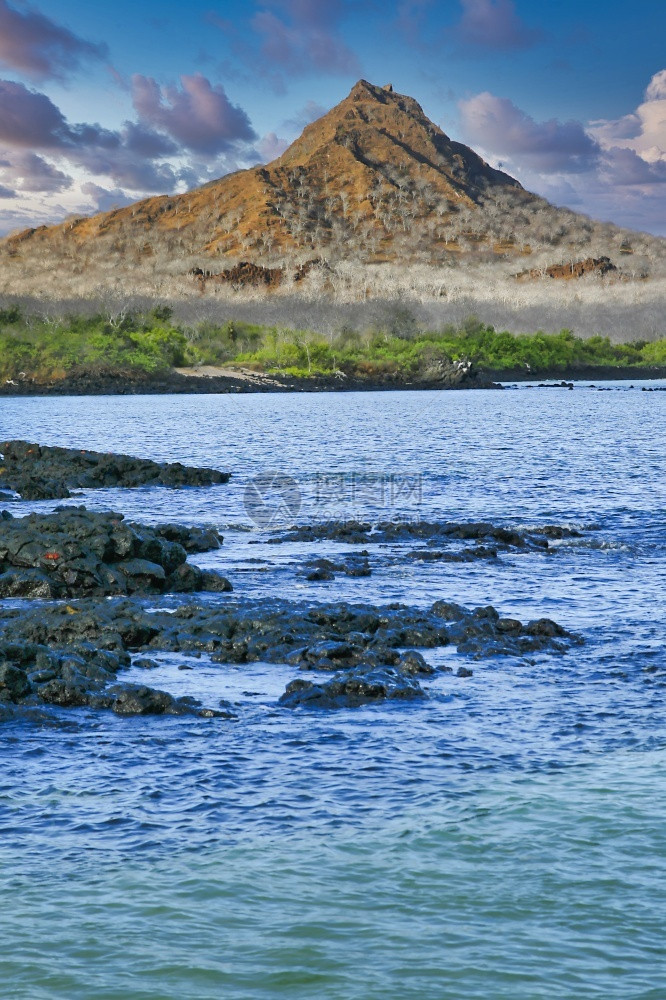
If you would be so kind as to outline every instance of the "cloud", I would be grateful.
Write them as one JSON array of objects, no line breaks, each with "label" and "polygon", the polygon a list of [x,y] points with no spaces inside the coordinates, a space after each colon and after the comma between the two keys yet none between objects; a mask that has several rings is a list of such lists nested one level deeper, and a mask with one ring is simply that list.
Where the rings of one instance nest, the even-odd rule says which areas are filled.
[{"label": "cloud", "polygon": [[[109,178],[117,187],[139,192],[172,192],[180,183],[194,184],[211,179],[209,167],[218,167],[222,172],[239,167],[238,159],[256,162],[259,154],[247,142],[256,138],[245,111],[230,103],[221,87],[213,87],[203,76],[182,77],[182,88],[159,88],[155,81],[145,77],[134,77],[132,90],[139,121],[126,121],[120,129],[111,130],[94,123],[69,123],[49,97],[14,81],[0,80],[0,144],[15,152],[23,150],[25,166],[27,153],[43,153],[81,168],[93,177]],[[37,190],[55,190],[65,183],[66,176],[44,160],[39,178],[35,172],[38,157],[32,163],[32,182],[45,185]],[[189,164],[182,162],[193,154]],[[235,165],[224,168],[227,161]]]},{"label": "cloud", "polygon": [[128,196],[126,192],[119,188],[113,189],[108,189],[92,182],[86,182],[81,185],[81,191],[91,199],[89,204],[83,207],[83,211],[102,212],[131,204],[134,199]]},{"label": "cloud", "polygon": [[86,41],[48,18],[33,8],[27,7],[21,10],[12,7],[4,0],[0,0],[0,65],[19,72],[37,81],[49,78],[63,79],[79,68],[84,61],[104,59],[107,52],[106,46]]},{"label": "cloud", "polygon": [[459,103],[465,139],[479,149],[495,165],[499,165],[513,174],[529,189],[558,204],[562,204],[598,218],[611,219],[617,224],[658,233],[666,232],[666,71],[662,71],[653,77],[645,91],[644,100],[636,110],[615,120],[596,121],[586,125],[580,122],[537,122],[507,99],[486,92]]},{"label": "cloud", "polygon": [[123,130],[125,144],[128,150],[142,157],[153,158],[174,155],[180,151],[177,143],[162,133],[146,127],[142,124],[126,121]]},{"label": "cloud", "polygon": [[324,115],[329,110],[313,100],[309,100],[293,117],[286,119],[282,124],[284,128],[292,132],[300,133],[304,128]]},{"label": "cloud", "polygon": [[155,157],[179,151],[175,144],[170,144],[165,137],[149,131],[139,124],[129,123],[119,131],[105,129],[99,125],[86,123],[70,124],[47,96],[27,88],[23,84],[0,80],[0,142],[9,147],[50,153],[64,158],[94,173],[107,175],[135,190],[172,190],[178,177],[169,165],[153,163]]},{"label": "cloud", "polygon": [[156,162],[151,159],[142,159],[122,142],[123,136],[119,134],[117,143],[113,146],[95,145],[85,145],[69,152],[69,158],[92,175],[103,175],[111,178],[113,182],[137,192],[155,192],[164,193],[173,191],[179,179],[179,173],[170,163]]},{"label": "cloud", "polygon": [[0,161],[0,179],[12,183],[16,189],[25,192],[41,193],[48,192],[58,192],[71,187],[72,178],[58,169],[52,164],[36,154],[28,151],[8,151]]},{"label": "cloud", "polygon": [[213,155],[231,150],[238,141],[254,141],[256,135],[244,110],[236,105],[232,105],[221,85],[214,86],[201,74],[181,77],[181,87],[172,86],[160,87],[154,79],[137,74],[132,77],[132,97],[134,106],[141,122],[168,135],[181,146],[200,154]]},{"label": "cloud", "polygon": [[4,199],[8,199],[16,197],[17,192],[1,184],[0,185],[0,198]]},{"label": "cloud", "polygon": [[251,25],[260,40],[262,59],[281,73],[292,75],[322,74],[359,75],[360,69],[357,57],[338,34],[339,23],[349,8],[339,0],[266,0],[264,8],[258,11],[252,19]]},{"label": "cloud", "polygon": [[666,68],[655,74],[646,88],[645,97],[647,102],[666,99]]},{"label": "cloud", "polygon": [[618,148],[633,151],[644,161],[655,164],[666,162],[666,70],[662,70],[653,76],[646,89],[643,101],[634,112],[615,120],[601,120],[590,123],[590,131],[604,149]]},{"label": "cloud", "polygon": [[290,145],[289,141],[279,137],[275,132],[270,132],[261,138],[257,146],[257,151],[263,163],[270,162],[280,156]]},{"label": "cloud", "polygon": [[666,183],[666,160],[651,162],[638,155],[634,150],[620,147],[612,147],[605,151],[602,165],[604,178],[613,186],[642,186]]},{"label": "cloud", "polygon": [[465,45],[477,48],[507,50],[528,48],[537,43],[542,37],[541,32],[527,26],[518,15],[513,0],[461,0],[462,16],[454,31],[455,37]]},{"label": "cloud", "polygon": [[0,141],[12,146],[31,147],[53,149],[60,147],[65,143],[68,131],[66,120],[60,111],[46,95],[30,90],[22,84],[7,80],[0,80]]},{"label": "cloud", "polygon": [[556,120],[537,122],[507,99],[485,92],[459,103],[464,134],[469,142],[495,155],[507,158],[540,173],[573,173],[592,170],[598,163],[600,151],[599,145],[585,130],[580,122],[570,121],[562,123]]}]

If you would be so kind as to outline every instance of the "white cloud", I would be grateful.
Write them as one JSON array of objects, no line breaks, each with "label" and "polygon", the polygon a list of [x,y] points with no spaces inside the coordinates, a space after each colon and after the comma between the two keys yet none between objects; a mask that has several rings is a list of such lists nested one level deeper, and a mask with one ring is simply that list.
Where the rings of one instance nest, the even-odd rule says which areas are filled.
[{"label": "white cloud", "polygon": [[471,144],[496,154],[506,156],[540,173],[578,172],[592,169],[598,160],[599,148],[596,142],[589,136],[580,122],[570,121],[562,123],[556,120],[537,122],[509,100],[484,92],[459,103],[464,133]]},{"label": "white cloud", "polygon": [[580,122],[536,121],[509,100],[486,92],[460,102],[463,137],[493,164],[516,176],[525,187],[554,202],[618,224],[665,235],[666,229],[666,69],[652,77],[646,89],[643,102],[633,111],[616,119],[584,123]]},{"label": "white cloud", "polygon": [[592,122],[588,128],[603,148],[610,149],[615,147],[634,151],[644,161],[654,164],[666,161],[666,69],[653,76],[645,92],[645,99],[634,112],[615,120],[601,120]]}]

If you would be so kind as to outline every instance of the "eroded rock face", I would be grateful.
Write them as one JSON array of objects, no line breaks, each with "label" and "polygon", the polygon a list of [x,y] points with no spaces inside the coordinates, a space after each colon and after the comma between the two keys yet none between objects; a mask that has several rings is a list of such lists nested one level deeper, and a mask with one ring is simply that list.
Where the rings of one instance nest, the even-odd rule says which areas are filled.
[{"label": "eroded rock face", "polygon": [[[284,278],[284,270],[280,268],[269,268],[247,261],[242,261],[229,269],[213,275],[209,280],[241,288],[246,287],[257,287],[273,288],[279,286]],[[205,281],[205,278],[199,277],[199,281]]]},{"label": "eroded rock face", "polygon": [[223,539],[212,529],[192,528],[176,525],[151,527],[125,522],[122,514],[90,512],[84,507],[63,507],[48,515],[32,514],[22,518],[14,518],[4,512],[0,520],[0,597],[55,598],[92,595],[141,594],[211,590],[222,592],[233,589],[227,579],[186,563],[188,552],[200,552],[219,547]]},{"label": "eroded rock face", "polygon": [[596,274],[602,276],[610,273],[617,272],[617,268],[606,255],[599,258],[589,257],[585,259],[567,264],[552,265],[542,269],[536,268],[521,272],[516,276],[519,280],[534,279],[545,277],[558,280],[574,280],[590,274]]},{"label": "eroded rock face", "polygon": [[160,463],[125,455],[55,447],[49,447],[18,440],[0,442],[0,489],[14,489],[25,500],[58,499],[69,498],[71,489],[84,488],[134,487],[148,485],[159,485],[168,487],[207,486],[228,481],[231,474],[208,468],[189,467],[178,463]]}]

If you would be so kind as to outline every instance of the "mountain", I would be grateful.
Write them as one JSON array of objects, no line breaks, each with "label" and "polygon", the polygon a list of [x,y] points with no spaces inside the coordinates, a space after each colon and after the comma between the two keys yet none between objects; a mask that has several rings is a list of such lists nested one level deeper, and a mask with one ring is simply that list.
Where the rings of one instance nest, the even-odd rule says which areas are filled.
[{"label": "mountain", "polygon": [[[192,285],[188,271],[223,271],[242,261],[286,272],[321,260],[329,270],[341,262],[354,261],[361,265],[422,264],[440,267],[463,259],[505,261],[528,257],[531,268],[572,261],[579,255],[633,253],[631,234],[551,205],[523,189],[516,179],[491,167],[469,147],[453,141],[427,118],[417,101],[361,79],[342,102],[314,123],[274,162],[231,174],[185,194],[153,197],[119,209],[89,217],[71,218],[60,225],[27,230],[0,242],[0,291],[34,291],[35,280],[50,272],[57,287],[71,294],[89,294],[92,288],[105,287],[175,293]],[[646,246],[665,245],[664,241],[633,235]]]}]

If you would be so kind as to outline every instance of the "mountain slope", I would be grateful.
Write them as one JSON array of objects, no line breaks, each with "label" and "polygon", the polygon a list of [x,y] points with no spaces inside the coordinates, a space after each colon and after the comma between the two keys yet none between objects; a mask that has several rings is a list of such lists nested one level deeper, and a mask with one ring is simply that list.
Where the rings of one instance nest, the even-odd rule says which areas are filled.
[{"label": "mountain slope", "polygon": [[[633,250],[625,232],[610,226],[602,227],[570,211],[557,209],[527,191],[512,177],[487,165],[472,149],[453,141],[426,117],[416,100],[361,80],[341,103],[308,127],[283,155],[270,164],[238,172],[181,195],[153,197],[121,209],[17,234],[0,243],[0,291],[34,290],[35,276],[57,270],[59,284],[73,294],[87,294],[95,286],[145,289],[152,279],[155,292],[166,282],[172,292],[174,278],[184,281],[191,266],[218,271],[240,260],[288,269],[314,257],[325,259],[328,266],[351,259],[363,264],[391,263],[440,265],[483,254],[496,260],[547,252],[551,259],[529,261],[537,265],[573,259],[579,247],[586,255]],[[664,247],[664,241],[647,238],[649,247]]]}]

